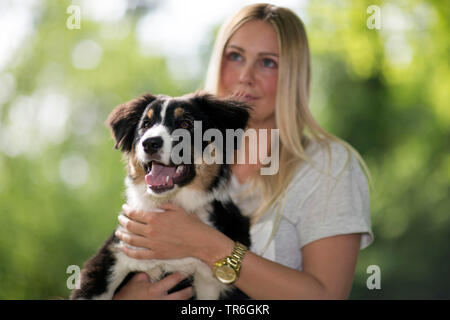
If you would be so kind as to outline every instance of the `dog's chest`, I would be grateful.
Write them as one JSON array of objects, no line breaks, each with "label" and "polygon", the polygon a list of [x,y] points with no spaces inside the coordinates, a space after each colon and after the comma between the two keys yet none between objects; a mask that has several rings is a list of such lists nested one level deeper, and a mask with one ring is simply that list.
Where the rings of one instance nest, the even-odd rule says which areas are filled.
[{"label": "dog's chest", "polygon": [[[120,245],[125,245],[134,249],[147,250],[142,248],[133,247],[120,241],[120,243],[114,245],[113,252],[115,252],[116,264],[116,272],[135,271],[147,272],[153,281],[159,280],[166,273],[175,272],[179,272],[187,274],[202,273],[206,276],[212,276],[212,272],[208,266],[198,259],[192,257],[188,257],[179,259],[161,260],[154,259],[148,260],[140,260],[129,257],[120,250]],[[185,211],[192,212],[203,222],[208,225],[212,226],[209,216],[212,207],[207,198],[204,194],[192,194],[186,190],[181,190],[174,198],[177,204],[181,205]],[[164,214],[163,210],[157,208],[157,204],[148,197],[144,187],[127,183],[127,203],[133,210],[160,212],[160,214]]]},{"label": "dog's chest", "polygon": [[[191,190],[187,188],[183,188],[171,198],[171,202],[179,206],[189,213],[193,213],[200,218],[200,220],[208,225],[212,226],[210,219],[210,211],[213,209],[211,204],[214,199],[214,194],[195,190]],[[127,203],[132,209],[140,211],[147,211],[160,212],[163,214],[164,210],[158,209],[158,203],[151,198],[146,191],[147,187],[144,183],[135,184],[127,177],[125,180],[126,187]]]}]

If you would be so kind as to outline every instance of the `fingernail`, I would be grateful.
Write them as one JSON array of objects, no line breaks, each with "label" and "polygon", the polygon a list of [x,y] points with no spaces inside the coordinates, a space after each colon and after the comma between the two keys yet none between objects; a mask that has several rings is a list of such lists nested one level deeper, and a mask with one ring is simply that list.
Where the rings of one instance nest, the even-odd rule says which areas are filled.
[{"label": "fingernail", "polygon": [[148,281],[149,281],[149,276],[145,273],[142,272],[138,273],[135,277],[136,280],[145,281],[143,280]]}]

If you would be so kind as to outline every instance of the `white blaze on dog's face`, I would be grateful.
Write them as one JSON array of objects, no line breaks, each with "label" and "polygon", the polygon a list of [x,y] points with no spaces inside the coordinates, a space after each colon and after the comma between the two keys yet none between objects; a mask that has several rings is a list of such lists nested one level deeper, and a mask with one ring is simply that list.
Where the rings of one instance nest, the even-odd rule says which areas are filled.
[{"label": "white blaze on dog's face", "polygon": [[[203,131],[213,128],[219,129],[225,133],[226,129],[244,129],[248,119],[248,109],[243,103],[224,99],[218,99],[210,95],[202,94],[195,94],[176,98],[161,96],[144,95],[118,107],[112,112],[107,121],[111,128],[116,141],[116,146],[128,154],[128,175],[134,185],[146,185],[146,192],[153,197],[167,198],[184,187],[202,192],[210,190],[220,183],[221,175],[229,174],[222,171],[224,165],[216,164],[194,164],[194,121],[200,121],[202,125],[201,132],[195,132],[202,137]],[[172,154],[175,145],[180,142],[175,136],[176,129],[184,129],[188,134],[189,153],[182,150],[183,163],[173,163]],[[201,153],[209,142],[202,141]]]},{"label": "white blaze on dog's face", "polygon": [[157,160],[166,166],[170,165],[172,138],[167,127],[163,124],[169,101],[170,103],[170,98],[166,98],[162,105],[158,104],[157,107],[149,108],[145,114],[139,129],[144,133],[137,143],[136,152],[137,158],[143,163],[147,163],[153,160]]}]

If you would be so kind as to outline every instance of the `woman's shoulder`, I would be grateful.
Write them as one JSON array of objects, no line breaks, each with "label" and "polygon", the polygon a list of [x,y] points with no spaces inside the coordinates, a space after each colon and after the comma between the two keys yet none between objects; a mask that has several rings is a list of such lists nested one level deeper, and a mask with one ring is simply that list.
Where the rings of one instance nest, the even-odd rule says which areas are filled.
[{"label": "woman's shoulder", "polygon": [[343,169],[349,166],[351,162],[357,161],[355,155],[346,147],[342,144],[334,141],[327,140],[323,141],[311,140],[305,150],[305,154],[307,155],[308,159],[303,160],[298,167],[292,182],[295,182],[305,175],[329,175],[332,177],[337,177]]},{"label": "woman's shoulder", "polygon": [[[338,185],[342,190],[335,190],[343,194],[350,186],[355,185],[366,194],[368,195],[368,182],[355,154],[345,146],[337,142],[331,141],[327,143],[320,143],[313,140],[304,151],[309,158],[309,161],[303,160],[298,167],[286,190],[286,194],[288,203],[295,203],[296,207],[300,206],[313,196],[321,199],[323,192],[328,192],[330,186]],[[341,182],[345,179],[345,183]]]},{"label": "woman's shoulder", "polygon": [[370,200],[368,182],[363,170],[359,163],[357,155],[345,146],[337,142],[330,142],[328,146],[314,144],[308,147],[306,151],[312,163],[305,161],[299,166],[298,170],[287,191],[286,216],[299,227],[300,242],[304,245],[314,240],[328,236],[352,233],[363,233],[361,248],[368,246],[374,240],[370,219]]}]

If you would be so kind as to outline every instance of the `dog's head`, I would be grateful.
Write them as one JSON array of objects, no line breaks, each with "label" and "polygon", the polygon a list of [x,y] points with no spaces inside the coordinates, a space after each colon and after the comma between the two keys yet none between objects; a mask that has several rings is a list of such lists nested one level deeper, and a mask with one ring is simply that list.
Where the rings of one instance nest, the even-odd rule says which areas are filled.
[{"label": "dog's head", "polygon": [[[116,107],[108,117],[107,124],[110,128],[116,143],[115,147],[128,155],[128,175],[136,185],[145,181],[148,194],[153,197],[169,197],[182,187],[191,188],[201,191],[206,191],[216,184],[219,176],[224,174],[225,159],[219,163],[206,163],[201,157],[205,148],[218,141],[211,139],[203,139],[205,131],[213,128],[225,138],[227,129],[245,129],[249,116],[249,108],[241,102],[228,99],[220,99],[212,95],[203,93],[196,93],[181,97],[155,96],[150,94],[146,94]],[[225,143],[221,143],[215,146],[225,148]]]}]

